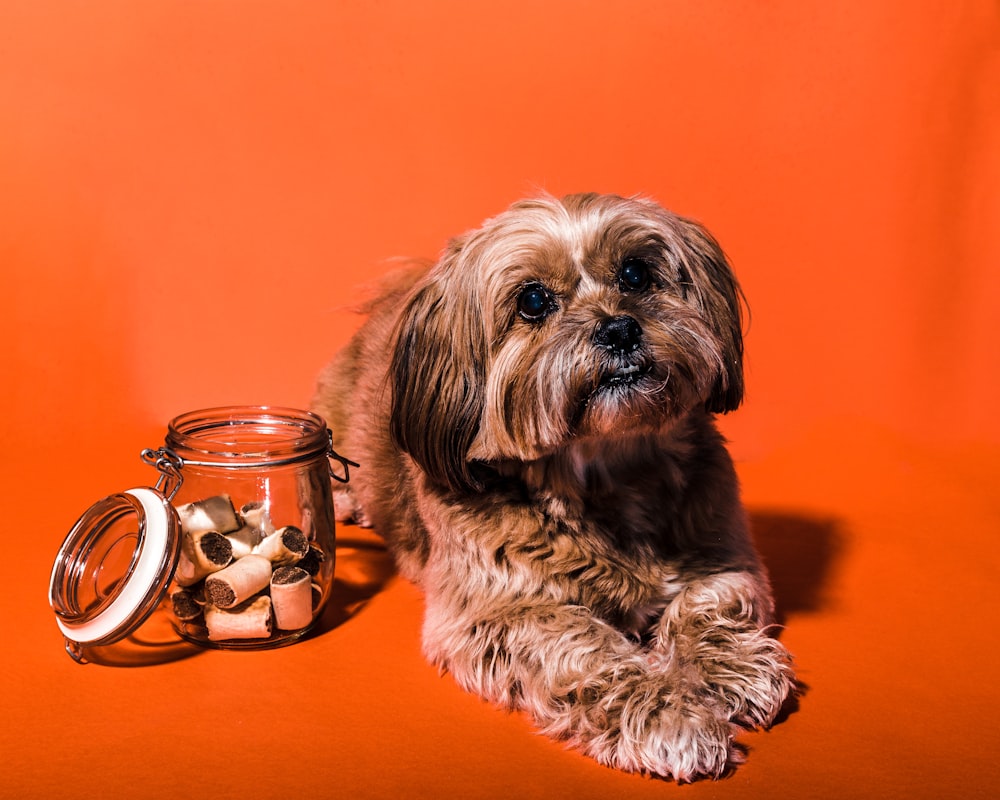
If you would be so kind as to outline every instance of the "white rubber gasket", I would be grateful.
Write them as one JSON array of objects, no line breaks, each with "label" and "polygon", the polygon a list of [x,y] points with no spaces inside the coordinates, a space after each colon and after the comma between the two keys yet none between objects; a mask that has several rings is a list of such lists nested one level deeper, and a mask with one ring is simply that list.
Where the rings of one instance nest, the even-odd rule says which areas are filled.
[{"label": "white rubber gasket", "polygon": [[158,579],[168,545],[168,523],[162,497],[152,489],[136,488],[125,491],[140,502],[142,510],[142,534],[136,566],[126,581],[118,588],[116,596],[107,608],[94,618],[78,624],[70,624],[57,617],[57,625],[66,638],[81,644],[98,642],[124,627],[139,611],[151,587]]}]

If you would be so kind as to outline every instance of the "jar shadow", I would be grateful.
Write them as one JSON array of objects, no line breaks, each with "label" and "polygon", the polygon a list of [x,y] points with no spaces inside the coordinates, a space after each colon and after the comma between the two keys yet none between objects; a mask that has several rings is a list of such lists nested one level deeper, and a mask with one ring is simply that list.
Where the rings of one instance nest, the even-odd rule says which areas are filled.
[{"label": "jar shadow", "polygon": [[67,643],[67,653],[80,663],[114,667],[144,667],[176,662],[206,651],[200,647],[181,638],[171,624],[169,614],[165,607],[160,606],[135,632],[116,642],[104,645],[83,646]]},{"label": "jar shadow", "polygon": [[347,533],[338,528],[335,570],[331,596],[321,617],[307,638],[320,636],[342,625],[360,612],[385,586],[395,573],[394,561],[383,540],[371,530],[351,525]]}]

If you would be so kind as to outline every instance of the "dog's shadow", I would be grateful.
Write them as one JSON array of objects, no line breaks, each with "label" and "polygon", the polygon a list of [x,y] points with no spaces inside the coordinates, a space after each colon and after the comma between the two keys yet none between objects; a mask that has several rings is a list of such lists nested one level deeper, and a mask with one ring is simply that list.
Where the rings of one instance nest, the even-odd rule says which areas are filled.
[{"label": "dog's shadow", "polygon": [[790,615],[819,612],[830,605],[829,587],[833,572],[844,551],[845,539],[840,521],[835,518],[810,515],[773,509],[750,509],[750,521],[756,546],[769,572],[775,598],[777,623],[784,625]]},{"label": "dog's shadow", "polygon": [[[834,601],[829,592],[831,580],[845,549],[845,537],[841,522],[835,518],[803,514],[773,509],[751,509],[750,520],[756,546],[769,572],[776,604],[775,615],[777,624],[783,628],[790,616],[820,612],[831,606]],[[789,696],[773,724],[779,724],[798,711],[801,698],[808,693],[810,687],[799,679],[795,691]]]}]

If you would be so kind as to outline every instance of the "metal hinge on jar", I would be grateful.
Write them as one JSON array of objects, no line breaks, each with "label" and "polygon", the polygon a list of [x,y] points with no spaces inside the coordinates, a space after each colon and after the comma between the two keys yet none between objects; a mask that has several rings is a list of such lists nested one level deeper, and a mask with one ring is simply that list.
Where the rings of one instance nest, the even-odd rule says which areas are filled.
[{"label": "metal hinge on jar", "polygon": [[164,496],[168,502],[172,501],[182,484],[184,479],[181,471],[184,465],[183,459],[168,448],[162,447],[155,450],[147,448],[142,451],[140,456],[144,463],[157,469],[160,476],[154,488]]},{"label": "metal hinge on jar", "polygon": [[327,430],[328,442],[327,456],[330,460],[339,462],[343,469],[343,478],[335,472],[332,463],[330,466],[330,476],[339,482],[344,483],[349,482],[350,476],[350,467],[360,468],[359,464],[350,460],[336,452],[333,446],[332,431]]}]

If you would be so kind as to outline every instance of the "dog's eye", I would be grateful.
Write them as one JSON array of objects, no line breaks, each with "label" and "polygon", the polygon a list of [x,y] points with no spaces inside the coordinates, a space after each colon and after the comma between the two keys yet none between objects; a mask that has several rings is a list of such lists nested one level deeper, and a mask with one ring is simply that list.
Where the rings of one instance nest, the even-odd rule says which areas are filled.
[{"label": "dog's eye", "polygon": [[629,257],[624,260],[618,277],[621,290],[627,292],[641,292],[649,288],[651,281],[650,268],[646,261],[636,257]]},{"label": "dog's eye", "polygon": [[531,283],[523,287],[518,295],[517,308],[519,315],[524,319],[530,322],[538,322],[545,318],[553,308],[553,301],[551,295],[545,287],[536,283]]}]

